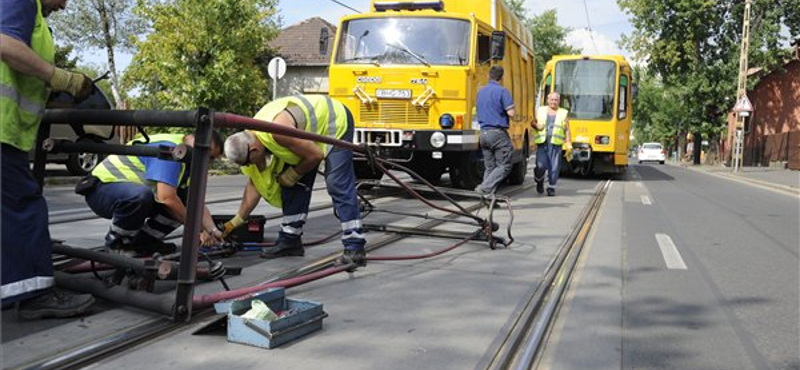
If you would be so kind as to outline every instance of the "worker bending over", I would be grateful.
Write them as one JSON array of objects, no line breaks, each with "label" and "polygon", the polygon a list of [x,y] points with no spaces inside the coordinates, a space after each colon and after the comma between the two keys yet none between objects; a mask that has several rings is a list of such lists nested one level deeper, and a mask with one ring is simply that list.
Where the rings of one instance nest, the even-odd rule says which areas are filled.
[{"label": "worker bending over", "polygon": [[[366,266],[365,245],[355,186],[353,155],[350,150],[298,138],[255,131],[243,131],[230,136],[225,143],[225,154],[228,159],[242,166],[241,171],[249,178],[239,210],[235,217],[225,224],[225,235],[243,224],[262,197],[275,207],[282,207],[283,219],[275,247],[263,248],[261,256],[267,259],[288,256],[304,256],[304,251],[301,238],[311,199],[311,193],[319,165],[324,158],[326,187],[341,223],[344,252],[336,263]],[[264,106],[254,118],[312,133],[352,142],[354,123],[351,113],[344,105],[326,96],[309,95],[280,98]]]},{"label": "worker bending over", "polygon": [[[162,239],[185,222],[186,216],[185,200],[187,196],[190,170],[187,164],[150,157],[111,155],[106,158],[92,171],[91,176],[83,179],[76,188],[76,192],[85,196],[86,203],[98,216],[112,220],[110,228],[105,237],[105,245],[111,249],[131,250],[144,253],[172,253],[174,246],[164,244]],[[150,135],[149,146],[176,146],[182,144],[190,147],[194,146],[194,135],[172,134]],[[204,207],[200,240],[206,245],[222,239],[222,233],[215,225],[207,208]],[[223,140],[219,133],[213,131],[210,154],[211,161],[221,156]]]}]

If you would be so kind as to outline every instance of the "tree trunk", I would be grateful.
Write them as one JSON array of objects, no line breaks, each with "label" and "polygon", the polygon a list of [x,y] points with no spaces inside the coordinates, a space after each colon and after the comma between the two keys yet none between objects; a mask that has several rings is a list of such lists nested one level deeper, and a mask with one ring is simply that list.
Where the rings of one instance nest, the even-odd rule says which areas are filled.
[{"label": "tree trunk", "polygon": [[117,109],[124,109],[125,105],[119,91],[118,77],[116,69],[114,54],[114,43],[111,35],[108,15],[104,0],[98,0],[98,9],[103,30],[108,58],[108,63],[111,76],[111,88],[115,103]]}]

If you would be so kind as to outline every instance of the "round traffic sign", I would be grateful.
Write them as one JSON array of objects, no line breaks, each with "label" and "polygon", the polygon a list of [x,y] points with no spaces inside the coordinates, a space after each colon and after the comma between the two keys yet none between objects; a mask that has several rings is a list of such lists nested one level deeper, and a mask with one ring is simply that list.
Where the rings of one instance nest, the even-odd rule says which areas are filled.
[{"label": "round traffic sign", "polygon": [[286,63],[284,59],[280,57],[272,58],[268,64],[268,73],[271,79],[279,79],[283,77],[286,71]]}]

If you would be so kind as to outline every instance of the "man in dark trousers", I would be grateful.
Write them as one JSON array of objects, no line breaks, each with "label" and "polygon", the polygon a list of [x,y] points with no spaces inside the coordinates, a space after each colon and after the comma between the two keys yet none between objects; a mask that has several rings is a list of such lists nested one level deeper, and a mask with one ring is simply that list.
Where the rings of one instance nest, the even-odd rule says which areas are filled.
[{"label": "man in dark trousers", "polygon": [[78,101],[85,99],[92,91],[92,82],[87,76],[58,68],[53,65],[55,48],[52,36],[44,18],[52,12],[65,8],[67,0],[1,0],[0,5],[0,134],[2,170],[2,216],[0,245],[2,245],[2,303],[4,307],[19,302],[19,318],[36,319],[47,317],[67,317],[83,313],[95,301],[91,295],[79,295],[54,289],[53,267],[51,257],[51,242],[48,226],[48,209],[40,188],[30,171],[28,153],[34,146],[47,99],[51,90],[68,92]]},{"label": "man in dark trousers", "polygon": [[534,172],[534,177],[537,184],[537,192],[541,195],[544,191],[545,172],[547,174],[547,196],[555,196],[555,187],[559,177],[561,159],[564,147],[570,152],[572,148],[569,129],[568,110],[559,107],[561,95],[557,92],[551,92],[547,98],[547,105],[538,108],[533,126],[537,131],[535,142],[537,144],[536,165]]},{"label": "man in dark trousers", "polygon": [[476,104],[479,124],[481,129],[480,138],[480,147],[482,148],[485,167],[483,182],[474,189],[479,195],[486,195],[494,193],[498,185],[509,175],[512,166],[511,161],[513,146],[507,131],[509,127],[509,119],[515,115],[515,108],[511,95],[508,90],[499,83],[503,77],[504,71],[501,66],[492,66],[489,72],[489,83],[478,92]]}]

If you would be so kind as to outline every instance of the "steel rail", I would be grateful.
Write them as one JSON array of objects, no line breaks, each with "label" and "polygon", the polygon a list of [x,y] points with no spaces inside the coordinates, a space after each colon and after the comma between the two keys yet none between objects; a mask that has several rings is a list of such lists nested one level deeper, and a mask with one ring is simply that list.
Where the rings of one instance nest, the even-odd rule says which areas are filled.
[{"label": "steel rail", "polygon": [[519,313],[491,358],[478,365],[475,369],[498,370],[513,370],[531,369],[538,358],[544,340],[552,327],[555,314],[562,300],[584,246],[587,236],[593,225],[600,207],[610,185],[611,179],[599,185],[592,199],[582,211],[572,231],[562,243],[557,254],[550,262],[542,280],[527,293],[518,309]]}]

